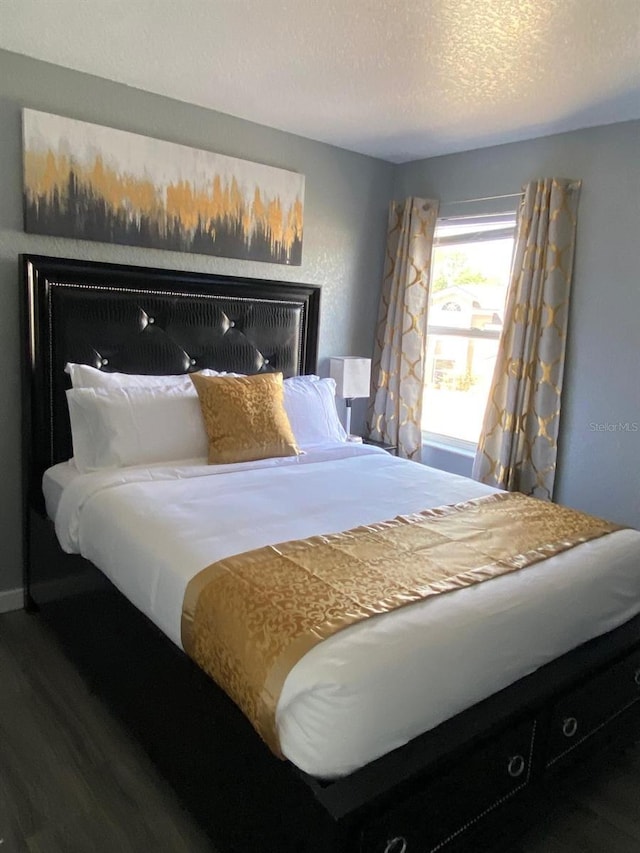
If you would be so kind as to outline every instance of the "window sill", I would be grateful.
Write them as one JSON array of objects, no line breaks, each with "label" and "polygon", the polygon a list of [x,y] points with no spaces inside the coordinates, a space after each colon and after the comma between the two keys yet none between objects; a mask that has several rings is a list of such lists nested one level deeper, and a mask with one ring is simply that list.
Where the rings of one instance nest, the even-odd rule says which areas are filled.
[{"label": "window sill", "polygon": [[449,453],[453,453],[465,457],[474,459],[478,445],[473,442],[442,435],[431,432],[423,431],[422,436],[422,441],[423,447],[428,447]]},{"label": "window sill", "polygon": [[476,448],[472,443],[450,443],[425,434],[423,438],[422,451],[422,462],[430,467],[467,477],[471,477]]},{"label": "window sill", "polygon": [[473,460],[476,452],[476,447],[470,443],[466,446],[441,441],[431,438],[423,437],[422,448],[432,448],[436,450],[461,456]]}]

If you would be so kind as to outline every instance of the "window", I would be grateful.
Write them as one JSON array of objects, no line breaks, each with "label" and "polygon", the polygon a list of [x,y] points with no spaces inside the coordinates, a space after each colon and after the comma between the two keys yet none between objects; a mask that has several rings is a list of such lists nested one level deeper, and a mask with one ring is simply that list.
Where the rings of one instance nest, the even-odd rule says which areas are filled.
[{"label": "window", "polygon": [[487,216],[458,217],[439,220],[436,227],[428,321],[427,357],[422,427],[429,439],[455,446],[475,446],[478,441],[494,368],[504,313],[515,230],[515,213]]}]

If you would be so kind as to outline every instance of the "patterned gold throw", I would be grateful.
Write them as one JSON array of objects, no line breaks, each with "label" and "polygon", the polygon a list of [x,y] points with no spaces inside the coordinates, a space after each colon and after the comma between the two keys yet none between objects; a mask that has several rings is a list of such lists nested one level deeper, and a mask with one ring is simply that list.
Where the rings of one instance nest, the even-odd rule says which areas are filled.
[{"label": "patterned gold throw", "polygon": [[433,596],[476,584],[533,564],[580,544],[621,528],[616,525],[564,507],[514,493],[500,493],[451,506],[446,506],[337,533],[265,547],[216,562],[196,575],[187,586],[183,607],[182,642],[187,654],[217,682],[238,705],[273,751],[280,754],[275,718],[278,699],[287,674],[305,653],[324,639],[357,622]]}]

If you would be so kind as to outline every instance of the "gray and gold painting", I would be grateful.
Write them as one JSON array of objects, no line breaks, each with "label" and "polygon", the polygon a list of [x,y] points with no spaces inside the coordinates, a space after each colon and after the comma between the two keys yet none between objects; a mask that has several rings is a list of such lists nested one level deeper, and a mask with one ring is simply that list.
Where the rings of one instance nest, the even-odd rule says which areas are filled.
[{"label": "gray and gold painting", "polygon": [[24,225],[27,232],[292,265],[301,265],[303,228],[304,176],[298,173],[85,122],[27,109],[23,111],[24,175]]}]

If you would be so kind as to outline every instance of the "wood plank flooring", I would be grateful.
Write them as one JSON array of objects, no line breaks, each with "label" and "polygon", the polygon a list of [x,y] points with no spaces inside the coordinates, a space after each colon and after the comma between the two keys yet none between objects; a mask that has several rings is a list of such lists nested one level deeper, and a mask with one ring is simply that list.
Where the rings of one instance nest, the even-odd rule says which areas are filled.
[{"label": "wood plank flooring", "polygon": [[[183,807],[146,755],[90,690],[38,618],[20,611],[0,616],[0,853],[207,853],[221,853]],[[517,842],[473,850],[477,853],[640,853],[640,744],[631,749],[583,764],[553,789],[529,823],[532,828]]]},{"label": "wood plank flooring", "polygon": [[212,853],[214,848],[178,802],[172,791],[166,786],[147,757],[93,695],[37,618],[20,611],[0,616],[0,825],[1,853],[153,853]]}]

